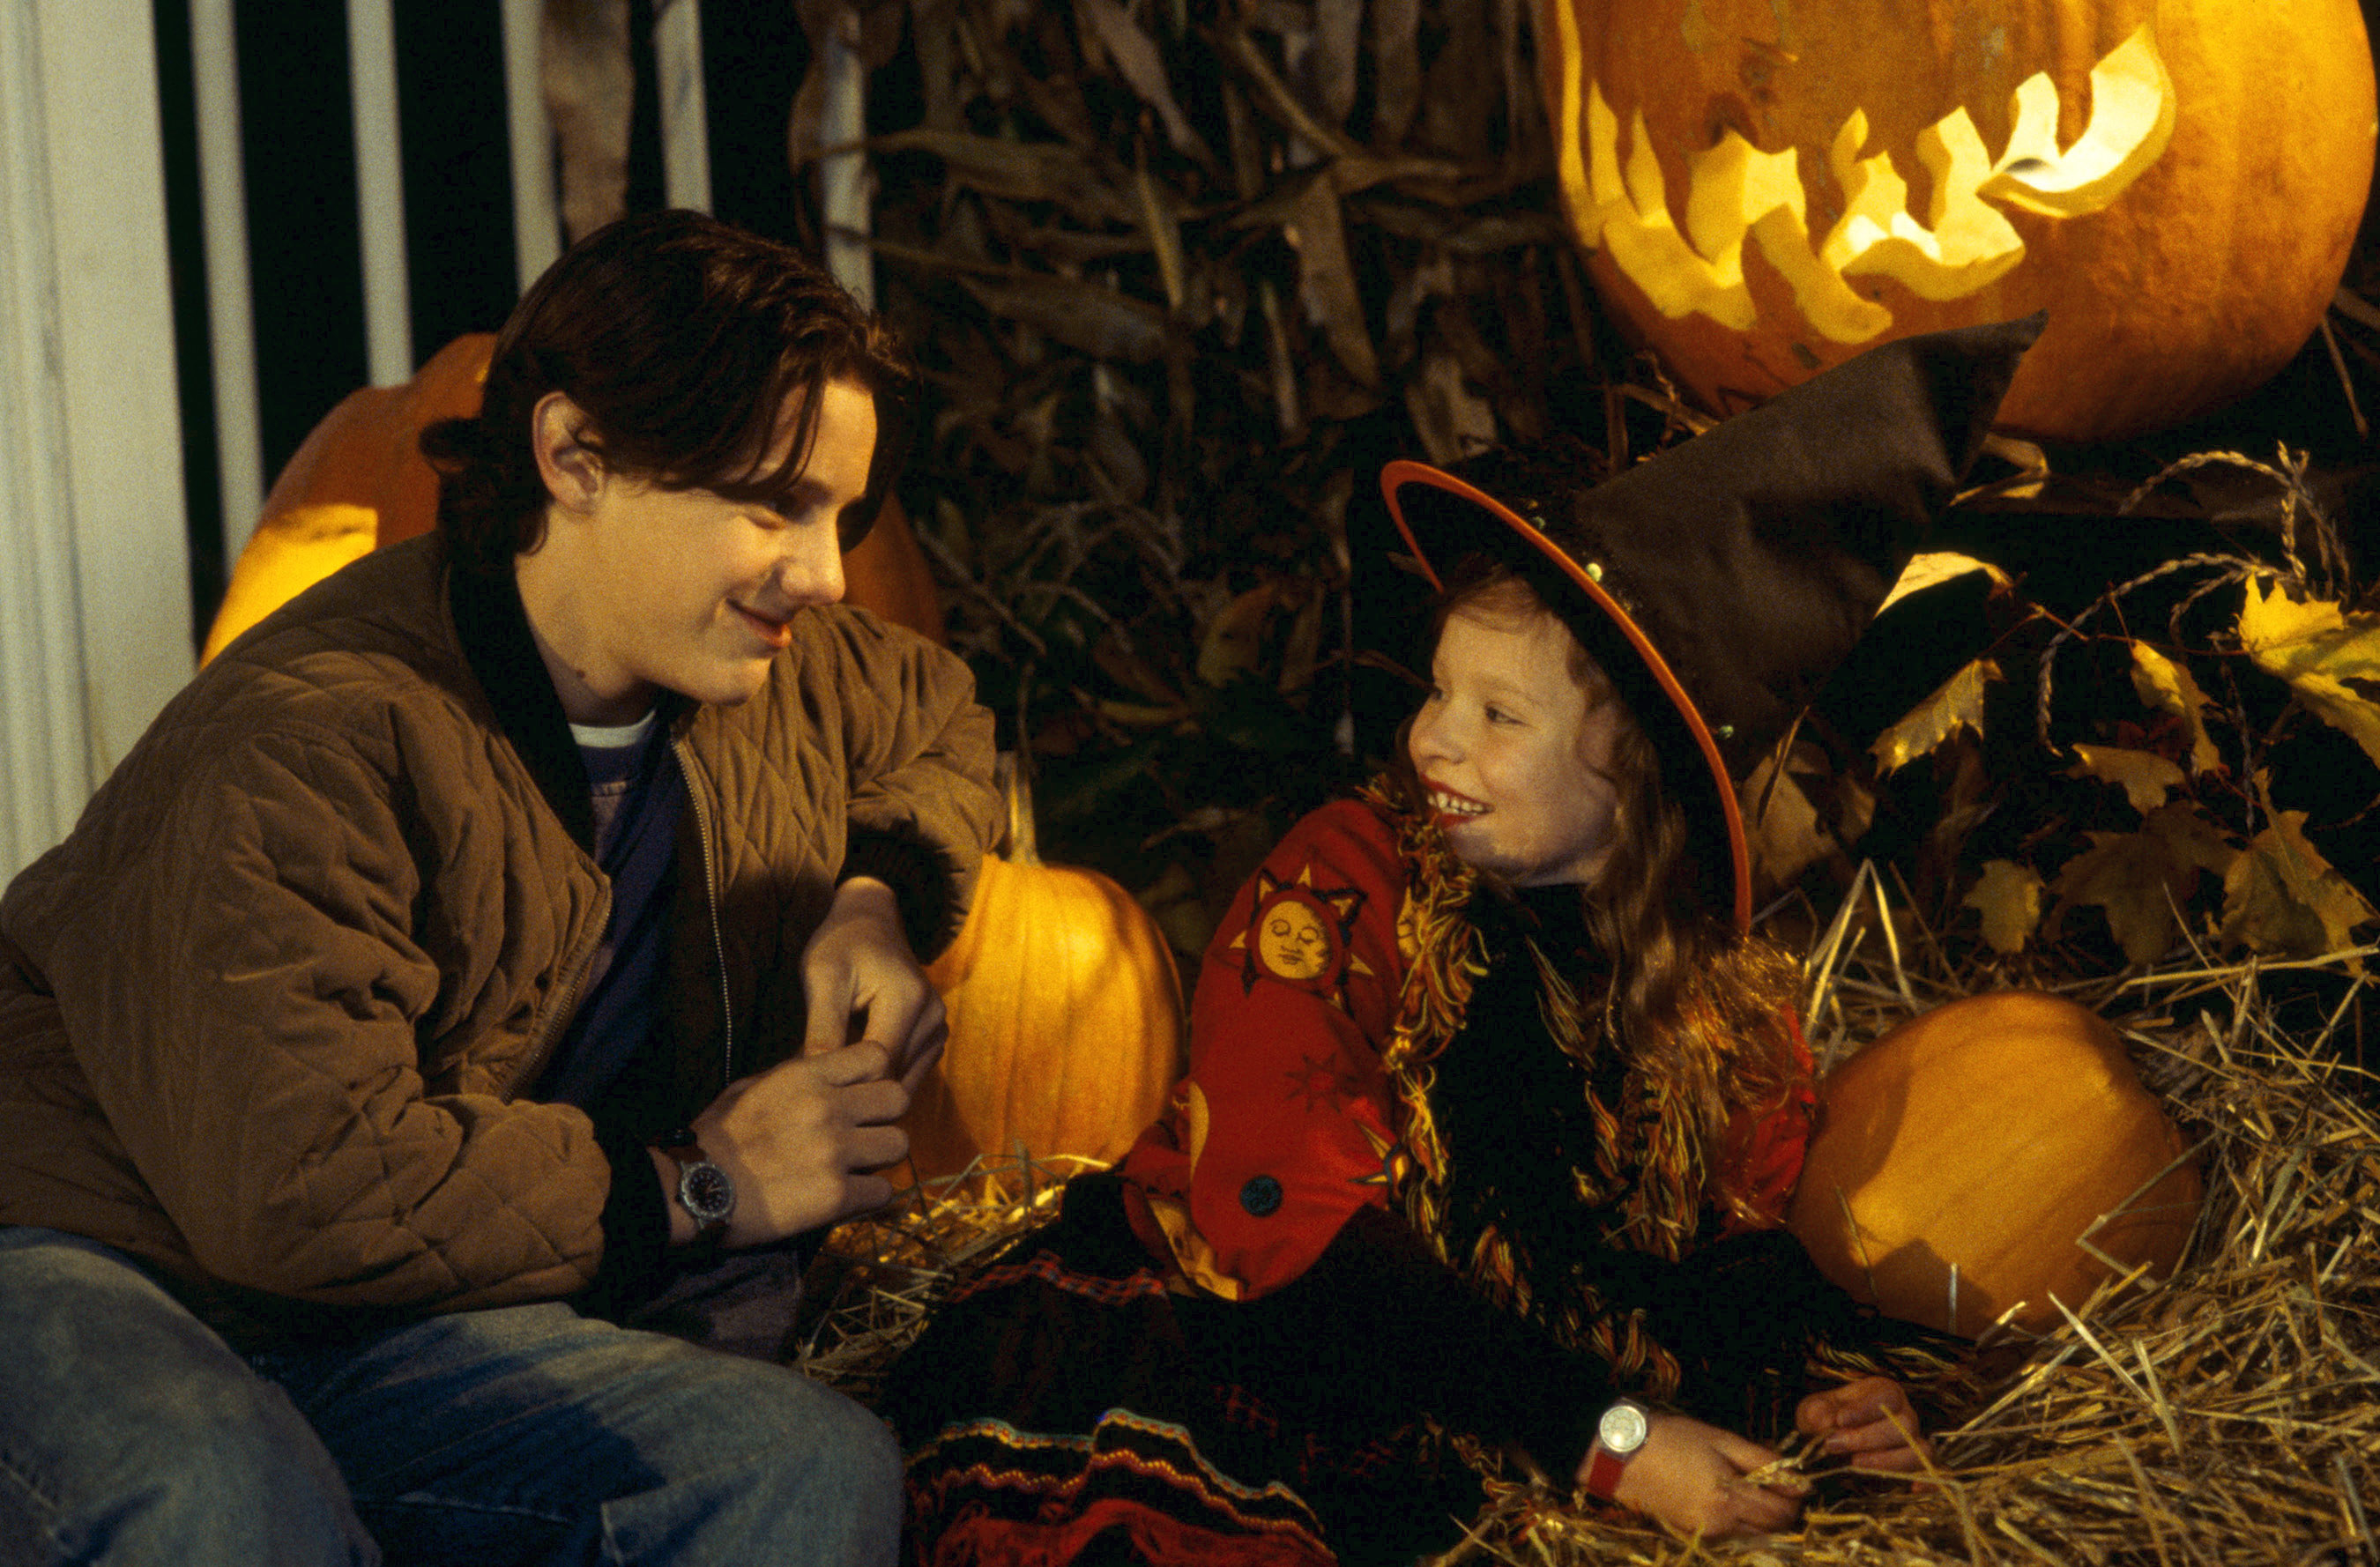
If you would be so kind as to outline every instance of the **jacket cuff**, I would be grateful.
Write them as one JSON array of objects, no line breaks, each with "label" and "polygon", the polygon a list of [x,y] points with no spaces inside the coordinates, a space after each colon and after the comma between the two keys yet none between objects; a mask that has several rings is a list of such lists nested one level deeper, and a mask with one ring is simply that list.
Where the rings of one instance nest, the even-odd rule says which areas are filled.
[{"label": "jacket cuff", "polygon": [[884,881],[893,891],[908,943],[920,964],[932,961],[954,939],[964,913],[959,901],[959,877],[945,852],[915,834],[854,826],[848,830],[844,859],[837,884],[863,875]]},{"label": "jacket cuff", "polygon": [[664,1276],[670,1228],[662,1184],[654,1179],[646,1140],[625,1128],[598,1124],[597,1138],[613,1173],[601,1219],[605,1248],[595,1276],[585,1294],[589,1305],[600,1314],[610,1315],[651,1288]]}]

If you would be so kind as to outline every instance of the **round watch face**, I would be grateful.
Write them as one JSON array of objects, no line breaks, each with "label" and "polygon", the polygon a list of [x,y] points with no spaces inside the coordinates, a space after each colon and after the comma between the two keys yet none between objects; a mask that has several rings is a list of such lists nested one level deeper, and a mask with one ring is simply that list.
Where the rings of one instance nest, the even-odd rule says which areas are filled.
[{"label": "round watch face", "polygon": [[1646,1410],[1635,1403],[1623,1402],[1612,1405],[1604,1412],[1598,1422],[1597,1439],[1602,1446],[1615,1454],[1623,1456],[1633,1453],[1645,1440],[1649,1429]]},{"label": "round watch face", "polygon": [[716,1164],[704,1161],[686,1166],[682,1172],[679,1193],[681,1203],[698,1221],[707,1224],[723,1221],[733,1212],[736,1194],[729,1178]]}]

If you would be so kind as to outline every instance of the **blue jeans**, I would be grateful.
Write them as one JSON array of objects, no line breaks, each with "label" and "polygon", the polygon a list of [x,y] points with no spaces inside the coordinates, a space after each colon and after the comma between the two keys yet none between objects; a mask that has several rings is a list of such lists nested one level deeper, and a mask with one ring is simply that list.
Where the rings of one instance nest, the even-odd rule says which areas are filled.
[{"label": "blue jeans", "polygon": [[892,1563],[897,1552],[901,1459],[886,1427],[860,1406],[786,1368],[584,1318],[559,1302],[428,1318],[333,1347],[278,1348],[244,1360],[120,1253],[89,1240],[37,1228],[0,1228],[0,1565],[100,1562],[178,1567],[276,1567],[280,1563]]}]

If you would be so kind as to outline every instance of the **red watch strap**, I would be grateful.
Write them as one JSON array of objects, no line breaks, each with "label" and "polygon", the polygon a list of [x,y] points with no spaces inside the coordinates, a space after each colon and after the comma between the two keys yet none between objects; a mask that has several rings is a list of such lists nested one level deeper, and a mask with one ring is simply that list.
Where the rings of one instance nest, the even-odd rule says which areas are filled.
[{"label": "red watch strap", "polygon": [[1610,1500],[1625,1468],[1626,1461],[1598,1442],[1590,1449],[1587,1472],[1583,1488],[1588,1495],[1603,1500]]}]

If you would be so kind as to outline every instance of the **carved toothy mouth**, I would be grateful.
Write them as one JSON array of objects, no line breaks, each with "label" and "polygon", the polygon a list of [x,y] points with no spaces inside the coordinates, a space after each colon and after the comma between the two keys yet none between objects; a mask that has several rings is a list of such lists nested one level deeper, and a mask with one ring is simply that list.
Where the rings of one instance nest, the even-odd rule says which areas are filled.
[{"label": "carved toothy mouth", "polygon": [[2061,220],[2105,210],[2165,153],[2177,123],[2178,96],[2147,22],[2091,69],[2091,119],[2070,146],[2058,145],[2058,91],[2046,72],[2029,77],[2012,94],[2013,128],[1998,159],[1992,157],[1966,107],[1959,104],[1918,136],[1915,150],[1935,190],[1926,223],[1909,210],[1909,188],[1890,152],[1859,156],[1869,137],[1866,113],[1853,107],[1826,154],[1831,176],[1847,199],[1840,218],[1823,237],[1813,234],[1797,148],[1763,152],[1732,129],[1688,160],[1690,194],[1684,228],[1672,214],[1641,108],[1628,125],[1633,148],[1622,164],[1620,120],[1597,80],[1582,79],[1575,18],[1566,2],[1550,7],[1562,31],[1564,75],[1559,104],[1560,179],[1573,224],[1670,319],[1697,311],[1737,332],[1752,330],[1757,311],[1742,267],[1745,247],[1756,244],[1791,285],[1803,317],[1824,336],[1844,345],[1869,342],[1892,326],[1891,310],[1852,286],[1855,277],[1890,275],[1925,300],[1946,301],[1980,292],[2023,260],[2026,242],[1992,202]]}]

